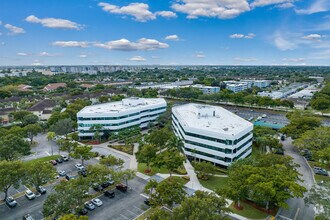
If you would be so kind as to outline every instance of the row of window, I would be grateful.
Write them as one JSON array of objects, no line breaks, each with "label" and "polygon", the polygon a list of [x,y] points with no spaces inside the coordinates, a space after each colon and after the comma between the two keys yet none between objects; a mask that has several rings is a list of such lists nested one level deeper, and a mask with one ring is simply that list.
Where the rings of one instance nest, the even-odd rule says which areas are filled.
[{"label": "row of window", "polygon": [[229,158],[225,157],[225,158],[215,155],[209,154],[204,152],[198,151],[193,149],[185,148],[186,151],[191,152],[194,157],[194,154],[196,154],[204,156],[211,158],[212,158],[226,162],[231,162],[231,158]]},{"label": "row of window", "polygon": [[83,117],[78,117],[78,120],[116,120],[130,117],[138,115],[142,113],[149,112],[150,112],[166,109],[166,107],[160,107],[158,108],[145,110],[138,112],[127,115],[115,117],[89,117],[91,118]]},{"label": "row of window", "polygon": [[[225,148],[225,149],[208,145],[206,144],[201,143],[188,140],[184,140],[184,142],[189,144],[197,146],[208,149],[214,150],[220,152],[222,152],[226,154],[231,154],[232,152],[232,150],[230,149]],[[244,147],[252,141],[252,138],[250,139],[237,148],[236,147],[233,151],[233,153],[239,152],[238,151]],[[179,132],[182,139],[184,139],[180,129],[177,129]],[[177,125],[175,121],[173,121],[175,126],[177,127]],[[174,128],[173,130],[176,132],[176,131]]]},{"label": "row of window", "polygon": [[[144,116],[140,118],[135,119],[126,121],[125,122],[117,123],[106,123],[98,124],[105,127],[112,126],[119,126],[125,124],[127,124],[133,122],[138,121],[144,118],[149,117],[154,117],[160,115],[158,114],[152,114],[154,115],[150,115]],[[79,123],[78,126],[81,127],[91,127],[96,124],[91,124]]]},{"label": "row of window", "polygon": [[245,150],[240,154],[234,158],[234,161],[236,161],[236,160],[241,158],[244,154],[250,150],[252,148],[248,148]]},{"label": "row of window", "polygon": [[186,132],[183,128],[179,122],[178,124],[178,120],[174,114],[172,114],[173,116],[172,120],[176,123],[175,124],[179,125],[182,130],[185,134],[186,135],[190,136],[207,140],[215,142],[220,143],[227,145],[231,145],[233,144],[235,145],[245,138],[252,134],[252,132],[249,132],[243,136],[238,139],[234,140],[235,141],[229,140],[224,140],[215,138],[202,135],[188,132]]},{"label": "row of window", "polygon": [[[114,132],[112,131],[114,131],[118,132],[122,130],[129,128],[127,127],[119,129],[114,129],[108,130],[110,129],[101,130],[101,132],[110,131]],[[155,120],[151,120],[142,122],[139,124],[138,124],[130,126],[128,127],[140,126],[142,124],[155,122]],[[93,131],[85,130],[78,130],[78,132],[83,134],[86,133],[93,133]]]}]

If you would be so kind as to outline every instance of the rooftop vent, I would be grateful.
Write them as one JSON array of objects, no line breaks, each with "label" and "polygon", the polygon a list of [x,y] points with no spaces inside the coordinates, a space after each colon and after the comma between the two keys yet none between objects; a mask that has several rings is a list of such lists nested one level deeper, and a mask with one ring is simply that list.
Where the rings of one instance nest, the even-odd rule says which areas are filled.
[{"label": "rooftop vent", "polygon": [[228,128],[223,128],[224,131],[228,131],[230,129]]}]

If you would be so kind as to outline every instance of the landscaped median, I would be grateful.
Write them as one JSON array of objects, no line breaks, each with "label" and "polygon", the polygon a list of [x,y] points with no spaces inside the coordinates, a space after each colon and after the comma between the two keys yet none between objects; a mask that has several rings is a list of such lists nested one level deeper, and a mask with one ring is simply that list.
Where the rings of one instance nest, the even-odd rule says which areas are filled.
[{"label": "landscaped median", "polygon": [[26,161],[23,162],[27,164],[34,163],[49,162],[51,160],[55,160],[61,156],[59,155],[53,155],[49,156],[38,158],[32,160]]},{"label": "landscaped median", "polygon": [[123,145],[117,144],[118,145],[113,144],[109,144],[108,147],[111,148],[115,149],[128,154],[133,155],[134,145],[132,144],[121,144]]},{"label": "landscaped median", "polygon": [[[150,168],[150,172],[146,172],[148,169],[147,165],[144,163],[138,163],[138,172],[151,176],[155,175],[157,173],[164,174],[168,174],[170,173],[168,169],[164,168],[160,168],[151,166]],[[174,174],[184,175],[188,174],[187,173],[183,165],[174,171]]]},{"label": "landscaped median", "polygon": [[270,214],[264,211],[262,211],[256,207],[250,204],[245,202],[241,202],[240,204],[242,208],[243,209],[237,209],[237,208],[233,202],[229,207],[229,208],[231,212],[245,217],[251,219],[264,219],[268,217],[268,216],[272,214],[275,215],[277,211],[277,210]]}]

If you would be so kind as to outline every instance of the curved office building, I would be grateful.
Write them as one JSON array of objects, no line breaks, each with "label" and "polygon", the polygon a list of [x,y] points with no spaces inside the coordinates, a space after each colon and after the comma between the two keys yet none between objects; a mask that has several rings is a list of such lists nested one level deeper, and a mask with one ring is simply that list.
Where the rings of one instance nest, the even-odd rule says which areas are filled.
[{"label": "curved office building", "polygon": [[115,132],[127,128],[137,126],[142,127],[140,128],[146,127],[152,122],[154,122],[160,114],[166,111],[167,104],[164,98],[137,98],[133,97],[124,99],[122,101],[112,102],[89,106],[86,107],[77,113],[78,125],[79,137],[92,137],[94,133],[89,129],[94,125],[101,125],[103,131],[108,130],[106,131]]},{"label": "curved office building", "polygon": [[184,105],[173,107],[172,112],[172,123],[175,133],[184,143],[184,152],[191,158],[212,162],[213,164],[227,167],[232,162],[238,159],[244,158],[250,155],[252,151],[253,124],[234,114],[221,107],[208,105],[194,104],[187,104]]}]

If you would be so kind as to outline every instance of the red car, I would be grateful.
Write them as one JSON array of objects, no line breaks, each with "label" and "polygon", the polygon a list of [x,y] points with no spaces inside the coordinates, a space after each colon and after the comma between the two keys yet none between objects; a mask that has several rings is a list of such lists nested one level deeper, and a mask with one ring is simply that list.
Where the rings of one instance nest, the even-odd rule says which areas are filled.
[{"label": "red car", "polygon": [[53,166],[57,165],[57,162],[54,160],[50,160],[50,162]]}]

